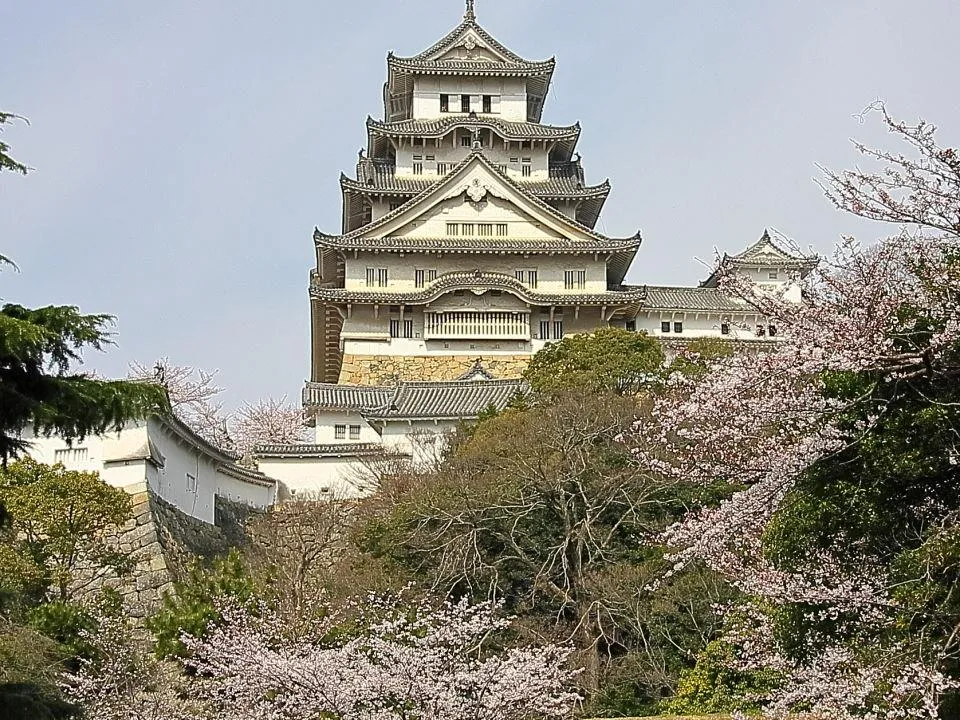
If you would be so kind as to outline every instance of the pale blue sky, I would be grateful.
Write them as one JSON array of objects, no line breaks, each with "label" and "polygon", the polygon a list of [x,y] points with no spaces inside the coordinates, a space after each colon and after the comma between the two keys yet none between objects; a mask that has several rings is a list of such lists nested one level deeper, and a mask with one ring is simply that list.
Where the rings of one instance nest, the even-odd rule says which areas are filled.
[{"label": "pale blue sky", "polygon": [[[108,375],[123,375],[131,359],[150,363],[163,354],[180,363],[220,369],[230,404],[268,394],[297,396],[309,369],[307,285],[314,225],[333,232],[340,228],[339,171],[352,172],[368,113],[380,117],[386,53],[415,54],[461,21],[461,0],[255,1],[10,0],[0,3],[0,109],[28,116],[32,125],[12,127],[4,134],[18,158],[37,169],[27,177],[0,174],[0,252],[16,259],[23,273],[0,275],[0,298],[25,304],[68,303],[118,316],[118,346],[104,355],[88,354],[89,365]],[[558,67],[544,121],[584,124],[580,148],[591,183],[609,177],[615,187],[599,229],[616,236],[642,229],[646,240],[628,279],[634,282],[693,284],[706,274],[696,257],[711,259],[714,247],[737,252],[770,226],[824,252],[846,230],[871,240],[882,231],[836,214],[814,185],[815,162],[846,168],[857,160],[847,138],[884,141],[875,122],[861,127],[852,116],[878,97],[904,119],[923,117],[940,125],[944,142],[960,143],[960,99],[955,82],[960,60],[960,4],[955,0],[758,0],[642,2],[551,0],[476,0],[479,19],[496,37],[532,60],[557,55]]]}]

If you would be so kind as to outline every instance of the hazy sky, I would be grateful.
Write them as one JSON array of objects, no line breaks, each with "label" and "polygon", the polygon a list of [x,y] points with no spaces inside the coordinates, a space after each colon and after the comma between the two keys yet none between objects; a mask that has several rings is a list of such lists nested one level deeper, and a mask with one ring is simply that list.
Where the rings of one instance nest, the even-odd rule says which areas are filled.
[{"label": "hazy sky", "polygon": [[[37,169],[27,177],[0,174],[0,252],[17,260],[22,274],[0,274],[0,298],[29,305],[67,303],[118,316],[117,347],[87,356],[88,365],[108,375],[123,375],[131,359],[151,363],[159,357],[221,371],[230,404],[268,394],[297,396],[309,370],[307,277],[313,261],[312,229],[340,230],[339,172],[352,173],[368,114],[381,117],[386,53],[412,54],[428,47],[462,19],[461,0],[367,0],[363,2],[203,0],[59,0],[0,0],[0,109],[29,117],[31,125],[11,127],[3,134],[17,158]],[[842,169],[857,162],[849,137],[886,142],[876,120],[861,126],[853,116],[878,97],[904,119],[925,118],[940,125],[942,142],[960,144],[960,96],[956,86],[960,57],[960,3],[955,0],[694,0],[619,2],[608,0],[477,0],[478,20],[502,42],[531,60],[557,55],[558,67],[544,119],[554,124],[583,123],[580,147],[590,182],[611,178],[614,188],[599,228],[611,236],[642,229],[645,241],[628,279],[633,282],[693,284],[707,274],[696,258],[711,259],[714,249],[739,251],[769,226],[825,252],[843,231],[871,240],[884,231],[841,216],[820,196],[815,162]]]}]

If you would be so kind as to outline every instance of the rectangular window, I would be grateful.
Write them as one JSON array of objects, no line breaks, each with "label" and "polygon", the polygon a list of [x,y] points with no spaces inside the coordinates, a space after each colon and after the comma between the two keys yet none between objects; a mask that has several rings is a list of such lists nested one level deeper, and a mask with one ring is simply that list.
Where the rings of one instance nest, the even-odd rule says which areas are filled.
[{"label": "rectangular window", "polygon": [[435,161],[435,155],[426,155],[425,158],[428,161]]},{"label": "rectangular window", "polygon": [[448,236],[455,237],[459,235],[459,224],[454,222],[455,223],[446,223],[446,231]]},{"label": "rectangular window", "polygon": [[636,320],[625,321],[625,329],[629,332],[636,332]]},{"label": "rectangular window", "polygon": [[681,322],[674,322],[673,327],[674,333],[679,334],[683,332],[683,323]]},{"label": "rectangular window", "polygon": [[768,328],[768,333],[769,337],[776,337],[777,335],[777,330],[775,326],[771,324]]},{"label": "rectangular window", "polygon": [[413,175],[423,175],[423,162],[414,162],[412,167]]},{"label": "rectangular window", "polygon": [[399,319],[390,319],[389,324],[389,333],[391,338],[400,338],[400,323]]},{"label": "rectangular window", "polygon": [[383,288],[388,286],[388,269],[384,268],[378,268],[377,271],[377,280],[378,286]]},{"label": "rectangular window", "polygon": [[522,160],[522,162],[526,164],[530,164],[532,162],[532,158],[530,157],[523,157]]},{"label": "rectangular window", "polygon": [[449,163],[438,163],[437,168],[437,174],[441,176],[446,175],[449,171]]},{"label": "rectangular window", "polygon": [[515,272],[515,276],[517,280],[526,284],[530,289],[536,289],[538,282],[538,271],[535,269],[517,269]]},{"label": "rectangular window", "polygon": [[357,425],[351,425],[349,429],[349,436],[350,440],[360,440],[361,426]]},{"label": "rectangular window", "polygon": [[726,322],[722,322],[720,327],[721,335],[725,336],[730,335],[730,324]]},{"label": "rectangular window", "polygon": [[564,288],[567,290],[584,289],[586,284],[586,270],[569,270],[564,272]]},{"label": "rectangular window", "polygon": [[185,473],[186,487],[186,491],[190,493],[196,493],[198,488],[196,476],[189,473]]},{"label": "rectangular window", "polygon": [[425,285],[425,270],[416,269],[415,272],[415,288],[423,288]]},{"label": "rectangular window", "polygon": [[508,169],[507,165],[502,164],[497,166],[499,171],[504,174],[506,174]]},{"label": "rectangular window", "polygon": [[88,449],[84,447],[79,447],[75,448],[71,448],[59,449],[54,451],[54,462],[61,464],[84,462],[88,459]]},{"label": "rectangular window", "polygon": [[461,95],[461,112],[466,113],[470,113],[470,95]]},{"label": "rectangular window", "polygon": [[412,319],[405,319],[403,323],[403,338],[408,339],[413,339],[413,328],[414,324]]},{"label": "rectangular window", "polygon": [[511,157],[509,160],[510,163],[517,163],[519,162],[519,158],[517,157]]},{"label": "rectangular window", "polygon": [[470,237],[474,236],[475,226],[473,223],[461,223],[461,232],[462,236],[466,237]]},{"label": "rectangular window", "polygon": [[472,145],[472,136],[468,135],[461,135],[460,141],[461,147],[470,148]]},{"label": "rectangular window", "polygon": [[440,94],[440,110],[442,113],[446,113],[450,112],[450,96],[447,94]]},{"label": "rectangular window", "polygon": [[757,325],[756,330],[756,335],[759,337],[764,337],[765,335],[765,329],[763,325]]},{"label": "rectangular window", "polygon": [[661,323],[661,332],[665,334],[666,334],[670,333],[671,329],[671,325],[669,321],[665,321]]},{"label": "rectangular window", "polygon": [[492,113],[492,101],[493,99],[491,95],[484,95],[483,100],[482,113]]},{"label": "rectangular window", "polygon": [[563,339],[564,335],[564,331],[563,320],[555,320],[553,324],[553,339],[558,340]]},{"label": "rectangular window", "polygon": [[550,340],[550,324],[549,320],[540,320],[540,340]]},{"label": "rectangular window", "polygon": [[493,230],[494,226],[490,223],[481,223],[477,225],[477,232],[478,236],[483,237],[493,237]]},{"label": "rectangular window", "polygon": [[366,287],[376,287],[376,282],[377,272],[376,268],[366,268]]},{"label": "rectangular window", "polygon": [[770,271],[768,274],[768,279],[772,281],[777,281],[779,277],[779,275],[778,271]]},{"label": "rectangular window", "polygon": [[347,425],[335,425],[335,439],[340,440],[346,439]]},{"label": "rectangular window", "polygon": [[421,154],[416,154],[418,155],[413,155],[412,158],[415,161],[422,161],[423,159],[423,155]]},{"label": "rectangular window", "polygon": [[522,177],[528,177],[526,178],[532,177],[532,165],[523,165],[521,172]]}]

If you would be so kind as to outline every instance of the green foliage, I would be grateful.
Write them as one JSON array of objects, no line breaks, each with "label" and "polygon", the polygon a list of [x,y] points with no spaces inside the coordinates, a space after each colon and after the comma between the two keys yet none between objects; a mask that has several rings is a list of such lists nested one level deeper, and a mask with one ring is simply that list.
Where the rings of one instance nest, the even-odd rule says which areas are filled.
[{"label": "green foliage", "polygon": [[570,335],[559,342],[550,344],[534,355],[523,377],[535,392],[548,394],[564,390],[579,390],[597,393],[612,392],[622,395],[634,394],[657,381],[664,362],[664,354],[659,342],[643,333],[630,332],[622,329],[609,327],[600,329],[591,334]]},{"label": "green foliage", "polygon": [[697,715],[737,711],[748,712],[759,710],[758,698],[772,691],[777,685],[777,676],[769,671],[746,672],[730,668],[736,659],[734,647],[719,640],[714,640],[698,655],[695,667],[682,672],[675,697],[664,703],[664,710],[673,713]]},{"label": "green foliage", "polygon": [[71,365],[80,361],[80,352],[85,346],[100,350],[111,342],[107,329],[113,319],[105,315],[82,315],[76,307],[47,307],[33,310],[9,303],[0,310],[0,460],[5,464],[8,458],[19,455],[29,444],[18,436],[23,427],[32,424],[37,432],[48,434],[56,433],[67,439],[82,438],[89,434],[99,434],[111,429],[119,430],[125,422],[168,411],[169,407],[164,389],[158,385],[131,381],[105,381],[70,372]]},{"label": "green foliage", "polygon": [[[5,547],[0,559],[10,555],[19,560],[24,575],[18,579],[23,588],[36,583],[36,570],[40,570],[42,589],[53,588],[59,600],[65,602],[71,598],[71,586],[81,566],[90,564],[122,572],[129,566],[129,559],[113,550],[104,541],[103,534],[109,527],[121,525],[131,516],[130,498],[126,492],[108,485],[95,473],[68,471],[61,465],[47,466],[26,458],[0,471],[0,501],[6,508],[13,520],[0,547]],[[7,567],[17,567],[12,561]]]},{"label": "green foliage", "polygon": [[77,603],[55,601],[42,604],[32,609],[29,614],[29,626],[46,637],[58,643],[64,654],[72,660],[81,659],[91,659],[95,651],[88,639],[84,637],[84,633],[95,631],[97,627],[97,620],[87,607]]},{"label": "green foliage", "polygon": [[0,621],[0,718],[31,720],[39,718],[61,718],[74,717],[68,711],[73,709],[61,701],[58,684],[65,657],[62,648],[55,642],[31,629]]},{"label": "green foliage", "polygon": [[732,356],[735,352],[733,344],[729,341],[713,338],[699,338],[689,342],[668,367],[670,372],[678,372],[689,376],[698,377],[704,375],[708,372],[710,364]]},{"label": "green foliage", "polygon": [[147,628],[156,635],[155,652],[158,658],[186,657],[188,652],[179,638],[185,633],[200,638],[205,637],[209,625],[220,618],[216,605],[216,599],[230,597],[244,604],[254,598],[255,584],[243,564],[239,552],[233,549],[227,557],[215,561],[212,567],[208,568],[197,562],[193,564],[184,580],[175,584],[174,593],[165,593],[162,602],[162,607],[157,614],[147,620]]},{"label": "green foliage", "polygon": [[[28,167],[9,156],[10,147],[5,143],[0,140],[0,172],[5,171],[10,171],[25,175],[28,171]],[[18,119],[23,119],[16,115],[4,112],[0,112],[0,132],[2,132],[2,126]]]}]

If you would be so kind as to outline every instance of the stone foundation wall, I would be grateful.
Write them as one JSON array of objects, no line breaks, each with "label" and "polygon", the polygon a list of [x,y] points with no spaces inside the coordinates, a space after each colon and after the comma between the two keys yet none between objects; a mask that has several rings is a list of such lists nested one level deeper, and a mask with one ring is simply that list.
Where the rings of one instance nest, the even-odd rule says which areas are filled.
[{"label": "stone foundation wall", "polygon": [[216,499],[215,516],[217,525],[213,526],[186,515],[151,492],[144,482],[124,489],[131,494],[132,516],[128,522],[108,533],[107,541],[115,549],[131,560],[131,571],[120,576],[93,570],[78,573],[77,587],[81,595],[93,596],[104,586],[113,588],[120,594],[126,612],[138,622],[158,609],[163,593],[173,590],[173,583],[183,577],[195,558],[208,559],[224,555],[232,548],[244,545],[246,541],[244,526],[248,517],[257,511],[238,504]]},{"label": "stone foundation wall", "polygon": [[446,381],[455,380],[469,371],[479,359],[484,368],[498,379],[512,379],[521,377],[532,356],[528,355],[505,356],[501,355],[487,356],[480,355],[458,356],[373,356],[345,355],[338,383],[360,385],[388,385],[398,380],[409,381]]}]

